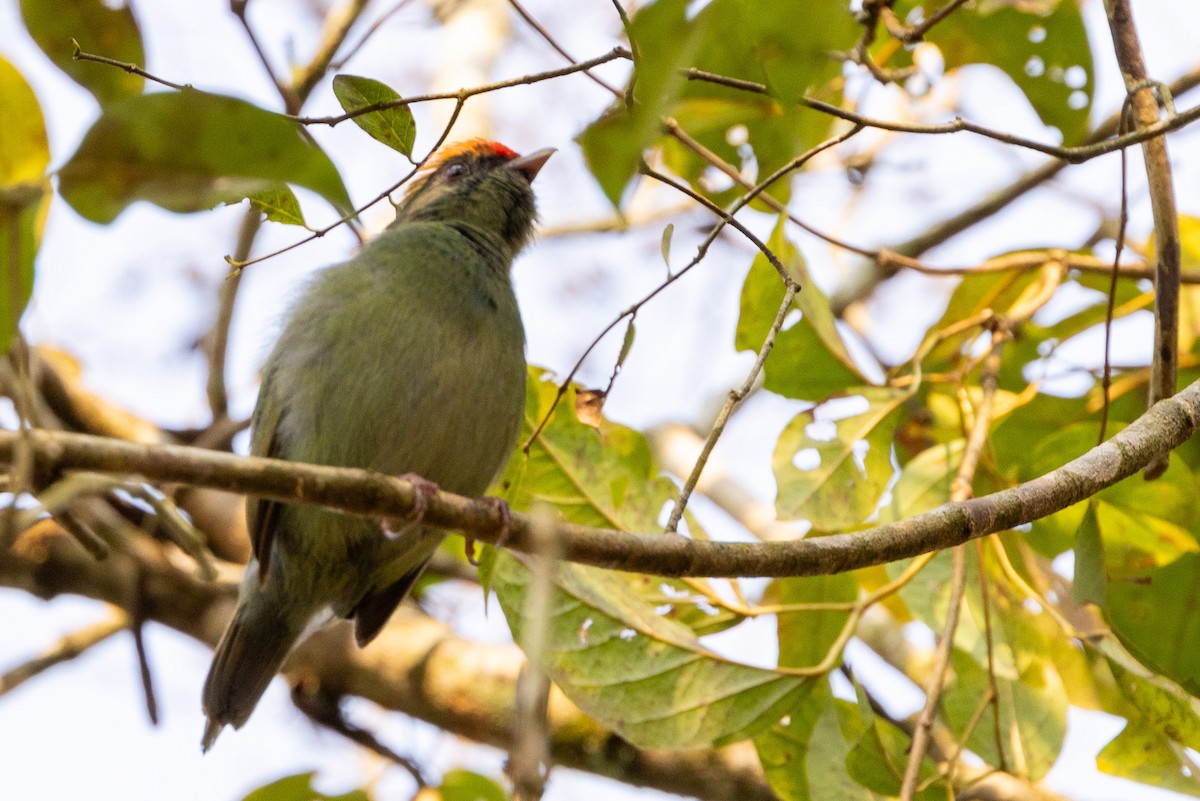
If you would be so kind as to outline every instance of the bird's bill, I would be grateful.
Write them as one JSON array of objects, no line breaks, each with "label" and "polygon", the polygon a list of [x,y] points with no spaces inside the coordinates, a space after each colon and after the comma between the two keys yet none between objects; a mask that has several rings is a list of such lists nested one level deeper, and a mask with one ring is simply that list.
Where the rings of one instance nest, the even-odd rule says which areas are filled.
[{"label": "bird's bill", "polygon": [[550,157],[556,152],[556,148],[545,148],[515,159],[509,162],[508,166],[524,175],[528,181],[532,182]]}]

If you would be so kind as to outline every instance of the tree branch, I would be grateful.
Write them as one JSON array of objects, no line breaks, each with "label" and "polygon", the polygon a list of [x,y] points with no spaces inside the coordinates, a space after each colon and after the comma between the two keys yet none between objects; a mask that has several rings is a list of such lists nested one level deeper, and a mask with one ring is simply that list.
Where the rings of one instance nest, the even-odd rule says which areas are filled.
[{"label": "tree branch", "polygon": [[[388,709],[419,718],[459,736],[507,750],[512,740],[515,685],[525,659],[515,645],[477,644],[456,637],[447,625],[412,612],[400,611],[368,650],[353,648],[346,625],[321,630],[289,657],[285,672],[289,678],[333,695],[356,695]],[[14,550],[0,553],[0,584],[47,599],[63,594],[83,595],[129,609],[141,574],[143,595],[138,602],[146,616],[210,645],[216,642],[233,610],[237,589],[232,581],[218,584],[201,581],[174,564],[163,549],[143,536],[129,541],[129,546],[100,563],[88,557],[66,533],[49,526],[25,533]],[[715,750],[678,751],[637,749],[585,715],[553,687],[549,699],[551,757],[558,766],[586,771],[632,784],[711,801],[778,801],[765,780],[753,745],[747,742]]]},{"label": "tree branch", "polygon": [[[794,542],[726,543],[599,529],[560,522],[554,527],[566,560],[594,566],[666,576],[805,576],[834,574],[952,547],[979,537],[1029,523],[1075,504],[1135,473],[1187,440],[1200,426],[1200,380],[1177,395],[1159,402],[1116,436],[1057,469],[1018,486],[962,502],[952,502],[905,520],[850,533]],[[32,452],[39,482],[64,469],[137,474],[147,479],[195,484],[289,502],[315,504],[368,516],[403,518],[413,511],[414,487],[407,481],[359,469],[325,467],[258,458],[243,457],[178,446],[148,446],[80,435],[36,430],[24,438]],[[487,503],[439,491],[429,498],[425,521],[494,544],[504,526],[499,512]],[[533,550],[529,515],[513,514],[504,545],[526,554]],[[19,434],[0,431],[0,460],[11,460],[18,447]]]},{"label": "tree branch", "polygon": [[[1150,404],[1175,393],[1177,378],[1181,244],[1171,167],[1165,139],[1160,137],[1143,141],[1142,148],[1153,217],[1157,268],[1155,283],[1155,334],[1149,397]],[[1147,131],[1160,124],[1156,89],[1150,82],[1128,0],[1104,0],[1116,56],[1131,100],[1137,132]],[[1167,463],[1164,458],[1147,465],[1146,478],[1153,478],[1165,471]]]}]

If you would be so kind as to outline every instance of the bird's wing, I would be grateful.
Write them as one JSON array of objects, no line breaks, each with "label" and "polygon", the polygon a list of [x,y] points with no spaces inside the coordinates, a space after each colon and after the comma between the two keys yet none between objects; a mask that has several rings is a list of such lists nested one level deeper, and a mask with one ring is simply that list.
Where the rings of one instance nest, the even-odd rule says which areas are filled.
[{"label": "bird's wing", "polygon": [[[264,376],[252,423],[251,455],[272,458],[281,458],[277,433],[283,409],[278,399],[273,397],[271,385],[271,371]],[[279,502],[252,497],[247,500],[247,525],[253,554],[258,563],[260,584],[266,580],[270,564],[271,551],[278,517],[282,506]]]}]

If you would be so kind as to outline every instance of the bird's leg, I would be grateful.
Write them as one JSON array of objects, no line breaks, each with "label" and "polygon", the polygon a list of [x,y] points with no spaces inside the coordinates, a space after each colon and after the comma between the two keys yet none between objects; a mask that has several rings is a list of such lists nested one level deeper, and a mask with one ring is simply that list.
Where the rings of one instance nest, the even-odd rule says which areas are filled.
[{"label": "bird's leg", "polygon": [[383,529],[386,534],[392,537],[396,537],[422,522],[428,507],[428,498],[441,490],[438,484],[414,473],[404,473],[395,477],[409,482],[413,485],[414,495],[413,509],[406,519],[384,519],[383,524]]},{"label": "bird's leg", "polygon": [[[501,524],[494,547],[502,547],[508,539],[511,532],[512,514],[508,503],[502,499],[492,496],[488,496],[481,499],[483,503],[491,507],[500,516]],[[479,563],[475,555],[475,541],[473,537],[467,536],[465,540],[464,549],[466,557],[469,563],[477,567]]]}]

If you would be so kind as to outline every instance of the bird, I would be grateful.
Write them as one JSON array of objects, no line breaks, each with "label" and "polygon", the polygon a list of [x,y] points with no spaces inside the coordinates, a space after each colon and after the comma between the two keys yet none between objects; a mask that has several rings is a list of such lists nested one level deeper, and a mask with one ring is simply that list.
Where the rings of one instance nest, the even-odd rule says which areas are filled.
[{"label": "bird", "polygon": [[[418,504],[431,487],[478,498],[503,469],[516,442],[524,414],[526,378],[525,335],[510,275],[513,260],[532,240],[537,214],[532,182],[555,149],[547,148],[523,156],[495,141],[474,139],[442,147],[426,163],[397,208],[396,219],[349,260],[320,272],[299,295],[265,364],[258,400],[252,419],[250,454],[325,465],[362,468],[403,477],[417,477]],[[394,533],[390,525],[321,508],[252,498],[247,500],[247,520],[253,555],[242,580],[235,612],[217,645],[201,698],[206,721],[201,748],[207,752],[226,725],[241,728],[296,643],[314,628],[334,618],[351,619],[359,648],[371,643],[418,579],[446,532],[417,521]]]}]

